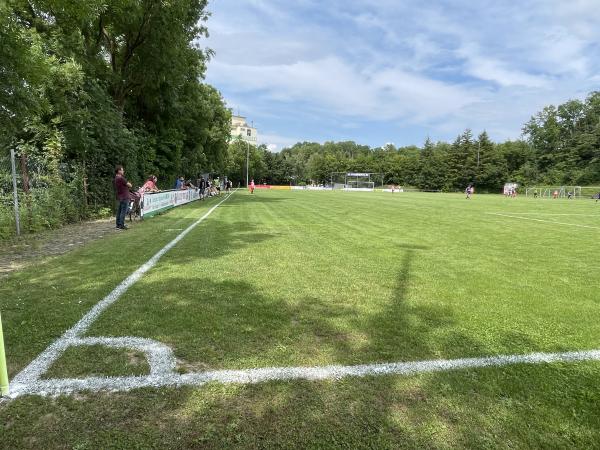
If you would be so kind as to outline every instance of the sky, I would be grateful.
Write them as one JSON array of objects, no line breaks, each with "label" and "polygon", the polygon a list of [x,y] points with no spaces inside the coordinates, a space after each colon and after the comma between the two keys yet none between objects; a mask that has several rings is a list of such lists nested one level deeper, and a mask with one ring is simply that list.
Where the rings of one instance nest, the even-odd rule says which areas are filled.
[{"label": "sky", "polygon": [[217,88],[234,114],[241,114],[258,129],[259,141],[275,152],[301,141],[317,142],[350,140],[373,147],[392,143],[397,146],[422,145],[427,137],[435,141],[452,141],[468,127],[477,135],[484,130],[497,142],[520,138],[522,125],[545,106],[557,105],[571,99],[584,99],[591,91],[600,89],[600,0],[479,0],[292,0],[211,0],[208,8],[212,15],[206,24],[211,35],[200,44],[216,51],[207,69],[206,81]]}]

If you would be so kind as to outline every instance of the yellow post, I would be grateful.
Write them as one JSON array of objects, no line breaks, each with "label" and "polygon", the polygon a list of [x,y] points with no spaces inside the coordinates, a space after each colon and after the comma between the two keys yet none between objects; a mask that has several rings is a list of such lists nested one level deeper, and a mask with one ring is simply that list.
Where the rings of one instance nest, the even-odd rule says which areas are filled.
[{"label": "yellow post", "polygon": [[5,355],[3,336],[1,317],[0,314],[0,396],[7,396],[9,393],[9,383],[7,371],[7,367]]}]

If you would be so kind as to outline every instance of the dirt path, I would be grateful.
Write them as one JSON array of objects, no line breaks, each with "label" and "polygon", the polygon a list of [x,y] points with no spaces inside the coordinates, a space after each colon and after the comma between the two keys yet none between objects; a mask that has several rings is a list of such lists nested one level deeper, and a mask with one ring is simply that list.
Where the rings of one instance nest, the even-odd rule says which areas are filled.
[{"label": "dirt path", "polygon": [[66,253],[87,243],[104,237],[105,235],[115,233],[114,218],[67,225],[57,230],[50,230],[5,242],[0,242],[0,279],[12,272],[23,268],[49,257]]}]

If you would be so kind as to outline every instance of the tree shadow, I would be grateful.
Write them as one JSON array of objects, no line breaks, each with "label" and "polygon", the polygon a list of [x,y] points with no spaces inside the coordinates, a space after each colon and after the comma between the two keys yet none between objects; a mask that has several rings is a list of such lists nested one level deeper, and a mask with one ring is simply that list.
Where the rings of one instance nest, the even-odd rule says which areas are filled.
[{"label": "tree shadow", "polygon": [[261,203],[277,203],[282,202],[293,201],[295,197],[288,195],[281,195],[280,192],[282,191],[278,191],[278,195],[276,197],[272,197],[268,195],[261,195],[261,192],[253,194],[245,193],[237,193],[233,195],[224,203],[219,207],[226,207],[230,208],[243,203],[249,202],[249,201]]},{"label": "tree shadow", "polygon": [[[22,398],[0,411],[6,442],[27,442],[27,436],[46,436],[48,447],[72,445],[73,434],[82,448],[104,448],[118,442],[122,447],[197,448],[513,448],[595,448],[600,440],[600,384],[598,380],[598,362],[571,364],[519,365],[502,368],[471,369],[409,376],[378,376],[314,382],[297,380],[244,385],[210,384],[199,388],[145,389],[124,393],[97,393],[56,399]],[[354,334],[335,326],[336,319],[357,314],[352,306],[335,304],[306,295],[297,305],[264,294],[248,283],[229,280],[220,282],[203,279],[172,278],[179,288],[177,297],[156,282],[145,286],[148,297],[128,306],[133,314],[120,318],[116,307],[100,329],[105,331],[112,320],[116,332],[154,338],[173,345],[182,371],[218,368],[245,368],[276,361],[283,365],[305,361],[307,366],[320,362],[319,354],[330,363],[389,361],[419,359],[450,351],[456,346],[473,347],[473,353],[486,354],[485,346],[453,328],[457,322],[450,307],[418,304],[410,298],[411,270],[421,248],[408,244],[401,246],[401,264],[395,290],[386,305],[363,320],[351,320]],[[533,347],[526,337],[507,330],[499,339],[514,340]],[[356,335],[364,336],[357,346]],[[18,413],[19,421],[8,419]],[[63,433],[48,433],[59,428]],[[176,346],[183,341],[185,350]],[[439,335],[439,330],[453,331]]]},{"label": "tree shadow", "polygon": [[[0,307],[2,311],[9,377],[11,378],[29,362],[60,336],[128,276],[198,218],[197,209],[204,206],[197,204],[185,209],[177,210],[137,225],[132,230],[111,236],[107,239],[93,242],[72,252],[52,258],[32,267],[11,274],[0,282]],[[198,250],[197,255],[204,259],[216,258],[249,245],[253,245],[274,237],[277,233],[258,233],[253,225],[241,222],[227,223],[213,217],[200,224],[184,238],[187,246],[195,246]],[[192,258],[180,255],[177,245],[162,258],[167,259],[175,255],[181,263],[187,263]]]}]

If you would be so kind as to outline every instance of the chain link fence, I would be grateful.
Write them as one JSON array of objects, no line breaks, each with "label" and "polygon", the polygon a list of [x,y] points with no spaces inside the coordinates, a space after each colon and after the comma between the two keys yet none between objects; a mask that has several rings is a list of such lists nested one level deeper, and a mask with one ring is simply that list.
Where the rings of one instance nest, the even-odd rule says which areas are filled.
[{"label": "chain link fence", "polygon": [[[68,223],[83,220],[88,218],[108,215],[112,213],[111,208],[102,207],[106,202],[98,202],[97,197],[89,193],[88,180],[82,167],[59,163],[50,156],[25,147],[14,150],[14,158],[11,158],[11,151],[4,150],[0,154],[0,239],[5,239],[20,234],[30,233],[49,228],[56,228]],[[15,173],[13,177],[13,160]],[[15,200],[15,191],[18,204]]]},{"label": "chain link fence", "polygon": [[0,154],[0,239],[15,234],[20,234],[20,226],[17,222],[19,216],[18,211],[15,206],[13,177],[12,172],[11,158],[10,153]]}]

